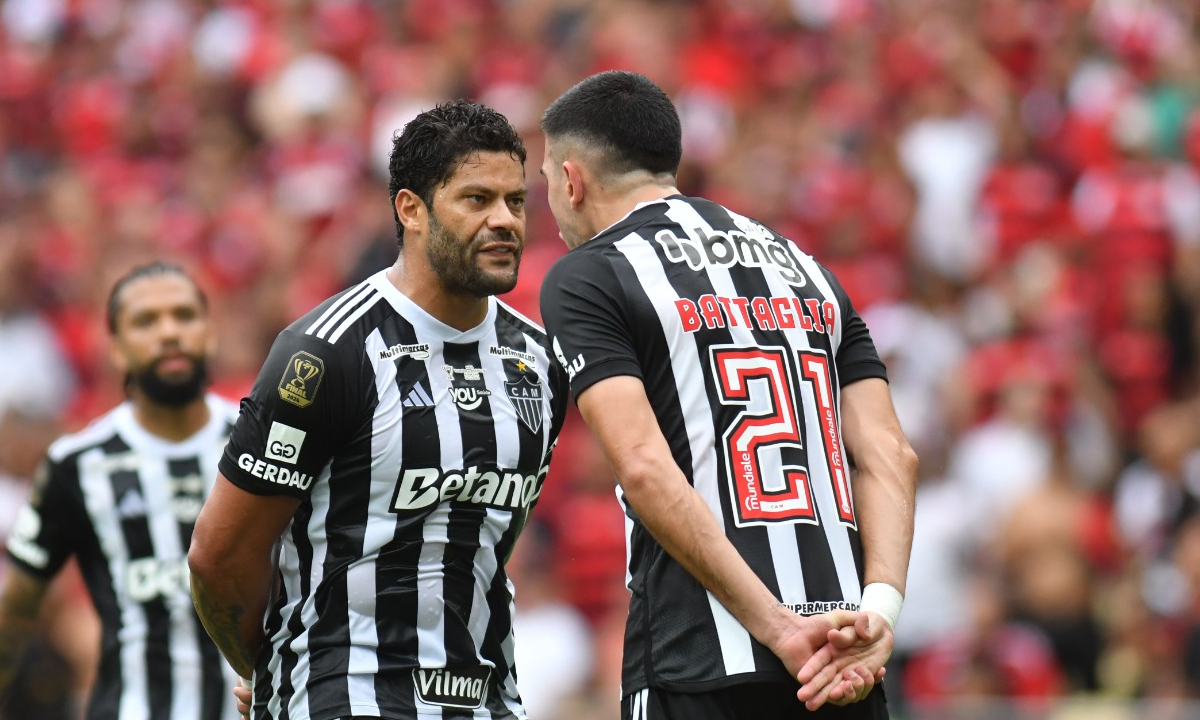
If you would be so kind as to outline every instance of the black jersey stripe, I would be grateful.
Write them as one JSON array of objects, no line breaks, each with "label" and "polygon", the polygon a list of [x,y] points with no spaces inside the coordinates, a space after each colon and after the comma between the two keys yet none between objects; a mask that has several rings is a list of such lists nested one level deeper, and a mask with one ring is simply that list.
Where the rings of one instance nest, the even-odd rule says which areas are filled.
[{"label": "black jersey stripe", "polygon": [[[170,715],[172,688],[169,650],[170,630],[170,614],[163,599],[156,594],[141,604],[147,623],[145,663],[147,700],[151,717],[166,717]],[[137,471],[121,469],[109,474],[113,497],[119,514],[129,513],[120,519],[120,525],[131,566],[138,559],[154,559],[155,551],[145,510],[145,494]],[[128,584],[133,578],[132,570],[125,579]],[[142,506],[141,514],[135,514],[138,503]],[[122,511],[123,506],[131,509]]]},{"label": "black jersey stripe", "polygon": [[[488,512],[485,506],[475,503],[453,503],[450,512],[446,547],[443,553],[446,607],[448,611],[445,615],[445,644],[447,657],[470,658],[478,653],[468,628],[468,622],[474,602],[474,579],[475,556],[480,546],[480,532]],[[503,401],[495,393],[488,395],[486,371],[480,357],[479,343],[445,343],[444,352],[452,388],[471,388],[478,393],[475,400],[454,403],[458,410],[458,432],[461,438],[463,468],[495,466],[497,461],[496,435],[493,426],[492,405]],[[478,379],[473,378],[471,372],[461,373],[456,371],[468,368],[481,369]],[[451,710],[445,714],[446,719],[461,717],[461,711]]]},{"label": "black jersey stripe", "polygon": [[[171,482],[171,502],[176,511],[181,548],[189,548],[194,528],[195,518],[204,499],[205,480],[198,457],[170,458],[167,463],[168,478]],[[222,659],[215,645],[202,641],[208,636],[198,616],[194,616],[192,624],[199,642],[201,677],[199,716],[200,720],[220,720],[228,700],[226,696],[228,692],[222,672]]]}]

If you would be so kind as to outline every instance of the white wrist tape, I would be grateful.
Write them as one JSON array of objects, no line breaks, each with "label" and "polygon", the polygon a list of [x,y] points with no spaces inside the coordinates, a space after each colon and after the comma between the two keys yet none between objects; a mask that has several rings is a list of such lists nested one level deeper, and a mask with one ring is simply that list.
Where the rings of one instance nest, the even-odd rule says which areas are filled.
[{"label": "white wrist tape", "polygon": [[897,589],[887,583],[870,583],[864,588],[860,605],[860,612],[872,611],[881,615],[888,624],[890,628],[894,629],[900,613],[903,602],[903,597]]}]

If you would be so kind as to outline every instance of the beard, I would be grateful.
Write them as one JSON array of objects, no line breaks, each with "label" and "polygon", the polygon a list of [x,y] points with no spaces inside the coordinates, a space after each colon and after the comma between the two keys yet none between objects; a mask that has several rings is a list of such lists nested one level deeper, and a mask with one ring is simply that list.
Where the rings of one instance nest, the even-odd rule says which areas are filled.
[{"label": "beard", "polygon": [[[494,240],[492,235],[467,240],[442,225],[435,214],[430,213],[430,238],[427,251],[429,263],[446,288],[452,291],[464,292],[480,298],[501,294],[511,291],[516,286],[521,255],[520,248],[515,252],[513,265],[510,271],[491,273],[484,271],[475,259],[474,248]],[[504,239],[516,239],[510,232]]]},{"label": "beard", "polygon": [[157,362],[131,372],[128,377],[128,383],[138,388],[152,401],[160,405],[176,408],[189,404],[202,396],[208,384],[207,362],[203,357],[189,356],[192,363],[192,371],[187,376],[175,379],[164,379],[157,371]]}]

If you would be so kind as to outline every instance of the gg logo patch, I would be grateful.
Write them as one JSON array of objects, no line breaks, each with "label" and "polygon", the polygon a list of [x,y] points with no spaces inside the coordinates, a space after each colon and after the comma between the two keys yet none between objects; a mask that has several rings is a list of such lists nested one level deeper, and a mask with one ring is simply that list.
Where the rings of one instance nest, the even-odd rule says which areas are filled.
[{"label": "gg logo patch", "polygon": [[306,407],[312,403],[319,388],[324,372],[323,360],[307,352],[299,351],[291,357],[286,367],[278,388],[280,397],[285,401],[302,408]]}]

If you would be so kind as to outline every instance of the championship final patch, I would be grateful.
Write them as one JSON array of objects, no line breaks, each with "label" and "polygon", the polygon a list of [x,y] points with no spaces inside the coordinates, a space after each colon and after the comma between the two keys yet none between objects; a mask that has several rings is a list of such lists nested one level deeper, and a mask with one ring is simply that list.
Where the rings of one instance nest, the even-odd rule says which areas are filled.
[{"label": "championship final patch", "polygon": [[299,351],[291,357],[286,367],[278,388],[280,397],[285,401],[302,408],[306,407],[312,403],[319,388],[324,372],[323,360],[305,351]]},{"label": "championship final patch", "polygon": [[542,421],[543,395],[543,388],[540,381],[531,381],[528,375],[523,375],[516,381],[504,383],[506,393],[512,403],[518,417],[532,432],[537,433],[540,429]]}]

